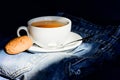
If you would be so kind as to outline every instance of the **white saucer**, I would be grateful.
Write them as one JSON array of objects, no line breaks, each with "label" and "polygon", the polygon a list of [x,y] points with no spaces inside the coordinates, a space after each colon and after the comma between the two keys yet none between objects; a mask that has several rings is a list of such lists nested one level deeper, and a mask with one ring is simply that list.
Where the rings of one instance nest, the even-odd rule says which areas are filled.
[{"label": "white saucer", "polygon": [[[55,49],[46,49],[35,46],[34,45],[28,49],[28,51],[33,52],[57,52],[64,51],[71,50],[75,48],[81,44],[82,42],[82,40],[80,41],[78,41],[64,47]],[[82,38],[79,34],[72,32],[70,32],[69,36],[66,40],[64,44],[74,41],[78,39],[83,39]]]}]

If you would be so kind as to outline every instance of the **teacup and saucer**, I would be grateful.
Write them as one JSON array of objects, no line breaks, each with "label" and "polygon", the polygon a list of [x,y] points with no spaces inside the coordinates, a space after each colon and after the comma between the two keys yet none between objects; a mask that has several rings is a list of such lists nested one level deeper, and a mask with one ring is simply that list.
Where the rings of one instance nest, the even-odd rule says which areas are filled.
[{"label": "teacup and saucer", "polygon": [[21,30],[25,30],[27,34],[31,39],[32,37],[33,43],[34,43],[40,46],[41,47],[39,47],[35,45],[34,45],[28,49],[29,51],[36,52],[51,52],[64,51],[68,50],[73,49],[78,46],[82,43],[82,41],[76,42],[72,44],[68,45],[64,47],[62,47],[60,46],[75,40],[83,38],[78,34],[73,32],[71,32],[71,24],[72,24],[71,20],[65,17],[57,16],[42,16],[40,17],[34,18],[29,20],[28,22],[28,26],[26,27],[27,26],[22,26],[18,28],[17,33],[18,36],[21,36],[20,33]]}]

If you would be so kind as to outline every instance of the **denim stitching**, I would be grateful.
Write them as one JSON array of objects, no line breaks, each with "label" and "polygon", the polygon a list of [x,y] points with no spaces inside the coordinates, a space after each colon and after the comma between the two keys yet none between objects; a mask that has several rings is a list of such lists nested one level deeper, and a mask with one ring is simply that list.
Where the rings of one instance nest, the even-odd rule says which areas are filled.
[{"label": "denim stitching", "polygon": [[8,67],[4,66],[5,67],[1,66],[0,69],[1,75],[11,78],[10,73],[6,71],[7,69],[6,68]]},{"label": "denim stitching", "polygon": [[[32,65],[38,62],[39,61],[38,57],[39,59],[39,54],[36,55],[38,56],[35,56],[31,59],[29,63],[25,65],[25,67],[18,69],[15,71],[11,73],[10,72],[6,72],[6,70],[4,70],[5,68],[5,64],[3,68],[2,67],[1,65],[0,70],[2,74],[2,75],[8,76],[12,79],[14,79],[22,74],[31,70],[32,69]],[[7,67],[6,66],[6,68],[7,68]],[[5,74],[3,74],[3,73],[4,73]]]},{"label": "denim stitching", "polygon": [[[112,26],[108,26],[105,28],[103,28],[99,26],[92,24],[91,23],[86,21],[87,20],[81,19],[80,19],[77,21],[78,17],[77,20],[74,16],[74,18],[73,17],[69,15],[69,16],[66,16],[71,18],[71,19],[75,19],[73,20],[75,24],[75,21],[77,22],[81,21],[80,22],[79,26],[77,25],[73,25],[72,28],[73,30],[71,31],[74,31],[75,33],[75,31],[80,34],[82,33],[86,34],[84,36],[88,35],[89,34],[96,34],[96,37],[92,38],[94,39],[89,39],[88,42],[95,42],[99,43],[102,47],[98,49],[100,50],[96,50],[98,51],[94,54],[96,55],[99,55],[100,57],[100,52],[102,55],[106,55],[102,53],[108,51],[106,52],[113,55],[114,54],[113,47],[114,43],[115,45],[116,40],[112,40],[111,38],[113,37],[113,38],[118,40],[118,38],[115,38],[117,37],[112,35],[110,39],[109,37],[109,40],[105,40],[102,38],[103,37],[106,35],[107,36],[117,28],[110,27]],[[91,25],[93,29],[93,26],[95,30],[96,30],[98,31],[94,31],[88,27],[89,25],[91,28]],[[62,14],[61,16],[65,16],[67,15]],[[101,35],[102,36],[101,38],[101,39],[97,37],[101,37],[99,36]],[[69,66],[69,71],[70,69],[70,64]],[[71,71],[71,72],[75,72],[73,71],[75,70]],[[87,30],[86,25],[88,28]],[[98,36],[97,35],[98,33]],[[70,74],[70,71],[69,72]]]},{"label": "denim stitching", "polygon": [[20,69],[18,69],[18,70],[14,72],[10,75],[11,79],[13,79],[21,75],[21,74],[27,72],[25,71],[30,71],[32,66],[32,64],[28,63],[30,64],[25,65],[27,66]]},{"label": "denim stitching", "polygon": [[[39,53],[38,56],[34,56],[30,61],[28,65],[25,65],[27,66],[21,69],[19,69],[11,74],[12,78],[15,78],[21,75],[21,74],[26,72],[27,71],[25,70],[30,71],[32,69],[32,65],[38,62],[39,60]],[[28,69],[29,70],[27,70],[27,69]]]}]

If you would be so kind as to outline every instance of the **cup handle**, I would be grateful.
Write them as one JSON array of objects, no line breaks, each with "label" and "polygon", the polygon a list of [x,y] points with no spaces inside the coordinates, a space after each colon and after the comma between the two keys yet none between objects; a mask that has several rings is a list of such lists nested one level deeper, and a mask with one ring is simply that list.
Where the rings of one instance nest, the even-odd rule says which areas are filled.
[{"label": "cup handle", "polygon": [[29,36],[28,30],[26,26],[22,26],[18,28],[17,31],[17,36],[20,37],[21,35],[20,34],[21,29],[22,30],[26,31],[27,35]]}]

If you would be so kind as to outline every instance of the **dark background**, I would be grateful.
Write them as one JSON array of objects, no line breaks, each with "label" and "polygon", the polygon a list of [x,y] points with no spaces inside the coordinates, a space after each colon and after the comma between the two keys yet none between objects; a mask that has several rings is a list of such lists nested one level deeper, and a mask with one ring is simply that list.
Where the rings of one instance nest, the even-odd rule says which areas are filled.
[{"label": "dark background", "polygon": [[120,1],[118,0],[13,0],[4,0],[0,2],[0,32],[6,34],[13,34],[19,26],[25,25],[25,26],[27,25],[27,21],[32,18],[45,15],[54,15],[58,12],[65,12],[74,16],[79,17],[83,17],[83,18],[96,24],[105,25],[119,25],[120,19]]},{"label": "dark background", "polygon": [[[57,12],[64,12],[72,15],[77,17],[81,17],[95,24],[99,25],[103,25],[104,27],[108,25],[119,25],[120,23],[120,0],[13,0],[1,0],[0,5],[0,38],[3,36],[8,36],[16,34],[16,31],[19,26],[27,26],[27,21],[32,18],[41,16],[50,15],[56,15]],[[105,66],[96,72],[90,75],[87,79],[85,77],[85,80],[94,80],[92,79],[99,80],[118,80],[120,79],[118,74],[120,74],[119,66],[119,62],[120,61],[116,60],[115,61],[107,63],[107,66],[105,63]]]}]

